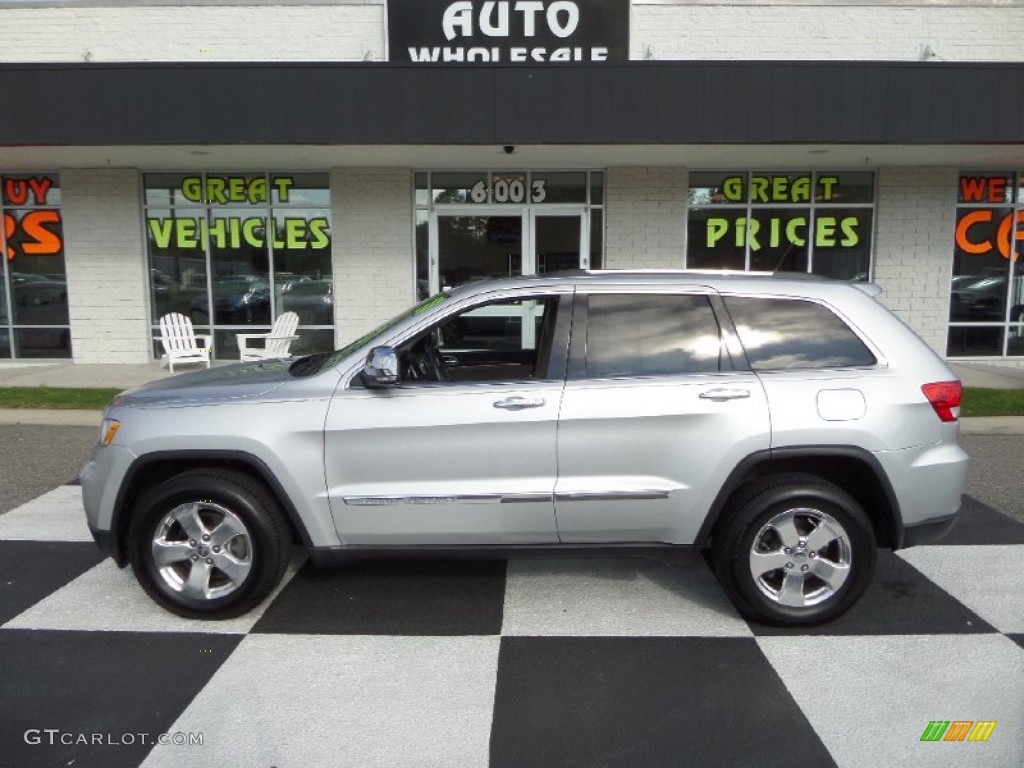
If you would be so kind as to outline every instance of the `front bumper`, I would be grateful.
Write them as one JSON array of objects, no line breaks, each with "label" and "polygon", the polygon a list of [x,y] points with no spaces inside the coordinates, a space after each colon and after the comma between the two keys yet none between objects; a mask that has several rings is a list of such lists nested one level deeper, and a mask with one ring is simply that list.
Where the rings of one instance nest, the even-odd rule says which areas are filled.
[{"label": "front bumper", "polygon": [[97,445],[80,474],[83,503],[89,528],[94,540],[104,553],[114,558],[120,566],[124,564],[114,526],[114,512],[117,502],[118,491],[122,486],[125,476],[135,457],[132,452],[121,446],[114,445],[108,446]]}]

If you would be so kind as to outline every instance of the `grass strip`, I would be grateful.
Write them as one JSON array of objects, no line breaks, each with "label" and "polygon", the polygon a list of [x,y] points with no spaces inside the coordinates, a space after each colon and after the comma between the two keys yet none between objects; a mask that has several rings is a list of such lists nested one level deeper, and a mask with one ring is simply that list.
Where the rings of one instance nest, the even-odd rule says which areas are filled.
[{"label": "grass strip", "polygon": [[112,397],[121,392],[124,388],[72,388],[38,386],[34,387],[12,387],[0,388],[0,408],[29,409],[102,409]]}]

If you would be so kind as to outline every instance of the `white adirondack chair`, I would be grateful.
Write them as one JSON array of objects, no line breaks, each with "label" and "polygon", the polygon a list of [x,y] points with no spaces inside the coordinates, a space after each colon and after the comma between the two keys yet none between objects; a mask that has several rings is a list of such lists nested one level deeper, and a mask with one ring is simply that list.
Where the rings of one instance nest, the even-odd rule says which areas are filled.
[{"label": "white adirondack chair", "polygon": [[[298,338],[295,332],[299,319],[297,313],[288,311],[278,316],[274,323],[270,332],[262,334],[236,334],[241,361],[254,361],[278,358],[287,358],[291,356],[290,349],[291,342]],[[262,339],[262,346],[258,343]],[[250,346],[255,341],[256,345]]]},{"label": "white adirondack chair", "polygon": [[208,369],[211,364],[212,336],[203,334],[195,334],[191,320],[180,313],[171,313],[161,317],[159,322],[161,334],[158,338],[165,352],[164,356],[173,374],[175,363],[196,363],[205,362]]}]

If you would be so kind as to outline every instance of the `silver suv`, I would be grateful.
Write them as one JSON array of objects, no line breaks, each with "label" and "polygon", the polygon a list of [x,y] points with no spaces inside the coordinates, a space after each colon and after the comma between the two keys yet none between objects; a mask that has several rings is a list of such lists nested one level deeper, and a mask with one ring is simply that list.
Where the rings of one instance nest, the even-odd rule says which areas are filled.
[{"label": "silver suv", "polygon": [[957,442],[961,385],[940,358],[875,299],[877,287],[803,278],[744,274],[603,272],[480,282],[435,296],[340,350],[298,359],[229,365],[162,380],[115,397],[104,413],[99,442],[81,476],[88,522],[98,544],[122,567],[130,562],[142,586],[159,604],[182,616],[220,618],[242,614],[267,596],[282,577],[294,541],[304,545],[317,565],[373,556],[462,555],[513,557],[556,552],[666,555],[705,549],[721,584],[743,616],[775,625],[810,625],[833,619],[854,604],[872,578],[877,546],[895,549],[934,539],[954,524],[968,462]]}]

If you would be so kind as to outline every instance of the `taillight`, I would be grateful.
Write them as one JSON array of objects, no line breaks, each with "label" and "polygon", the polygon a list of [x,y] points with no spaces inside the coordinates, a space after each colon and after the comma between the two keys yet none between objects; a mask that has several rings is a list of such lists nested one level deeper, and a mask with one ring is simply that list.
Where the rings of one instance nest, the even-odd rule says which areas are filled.
[{"label": "taillight", "polygon": [[960,381],[947,381],[926,384],[922,386],[922,391],[942,422],[952,422],[957,420],[959,416],[958,410],[961,404],[963,389]]}]

